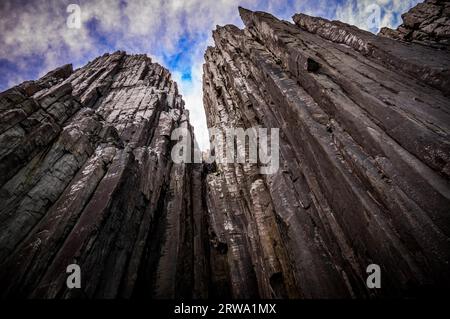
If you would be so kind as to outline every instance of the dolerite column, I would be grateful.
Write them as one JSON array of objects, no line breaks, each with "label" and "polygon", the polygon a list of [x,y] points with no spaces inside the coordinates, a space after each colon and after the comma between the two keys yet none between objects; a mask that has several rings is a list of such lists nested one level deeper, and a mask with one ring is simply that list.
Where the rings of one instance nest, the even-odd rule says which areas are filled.
[{"label": "dolerite column", "polygon": [[[208,208],[215,245],[211,246],[211,280],[234,297],[290,297],[319,298],[411,296],[439,294],[449,286],[450,185],[450,110],[449,85],[450,55],[447,48],[398,41],[378,36],[342,23],[299,14],[294,16],[295,24],[279,20],[267,13],[250,11],[241,8],[240,13],[245,25],[244,31],[232,25],[217,28],[213,33],[215,45],[206,51],[204,69],[204,105],[209,126],[225,131],[226,127],[263,127],[280,129],[280,168],[275,174],[261,175],[255,166],[218,163],[217,170],[207,175]],[[371,289],[366,286],[367,268],[371,263],[381,267],[381,289]]]},{"label": "dolerite column", "polygon": [[[0,168],[0,289],[2,297],[89,298],[143,297],[147,298],[204,297],[208,293],[202,285],[193,285],[205,276],[204,250],[197,237],[206,234],[201,196],[201,166],[180,164],[174,165],[171,158],[171,132],[182,125],[193,138],[193,131],[181,97],[168,71],[144,55],[127,55],[124,51],[102,56],[75,71],[68,65],[51,72],[39,80],[26,82],[0,94]],[[66,267],[70,264],[78,264],[81,270],[81,288],[69,290],[66,285]]]}]

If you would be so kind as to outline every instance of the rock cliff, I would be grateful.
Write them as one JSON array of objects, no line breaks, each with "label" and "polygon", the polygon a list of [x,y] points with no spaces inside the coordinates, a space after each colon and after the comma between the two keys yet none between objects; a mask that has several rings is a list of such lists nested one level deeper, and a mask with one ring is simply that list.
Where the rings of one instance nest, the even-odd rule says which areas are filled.
[{"label": "rock cliff", "polygon": [[[241,8],[240,13],[245,26],[243,30],[231,25],[217,28],[212,34],[216,45],[207,49],[204,67],[204,104],[209,127],[261,127],[280,128],[280,169],[274,174],[262,176],[254,165],[219,164],[217,173],[207,175],[207,196],[211,227],[220,242],[228,244],[226,256],[213,256],[212,271],[222,274],[211,278],[224,285],[228,284],[234,297],[293,298],[408,296],[440,293],[449,286],[448,264],[449,260],[450,209],[450,113],[449,85],[450,55],[448,50],[374,35],[344,23],[297,14],[293,18],[295,24],[279,20],[267,13],[250,11]],[[370,289],[366,286],[367,268],[371,264],[380,265],[382,275],[382,289]]]},{"label": "rock cliff", "polygon": [[[84,297],[90,298],[145,297],[167,298],[204,296],[204,251],[202,203],[200,199],[202,166],[173,164],[170,154],[172,146],[171,133],[176,127],[186,127],[193,135],[181,97],[168,71],[145,56],[130,56],[121,51],[100,57],[74,72],[69,64],[52,72],[37,81],[26,82],[1,94],[0,99],[1,123],[0,188],[0,284],[2,296],[17,296],[53,298]],[[73,263],[78,264],[82,270],[83,289],[68,290],[66,286],[66,266]]]},{"label": "rock cliff", "polygon": [[[404,15],[404,24],[397,30],[383,29],[378,36],[343,23],[296,13],[291,24],[266,13],[239,9],[245,28],[227,25],[213,31],[215,46],[207,48],[203,70],[203,96],[208,125],[223,134],[230,128],[279,128],[279,164],[279,169],[265,174],[262,163],[249,161],[226,163],[224,153],[214,149],[215,162],[188,163],[173,161],[171,132],[183,127],[195,141],[187,110],[168,71],[144,55],[107,54],[74,71],[71,64],[58,68],[36,81],[27,81],[0,94],[0,297],[5,298],[346,298],[410,297],[437,294],[449,288],[450,228],[450,52],[448,46],[448,2],[429,0]],[[82,289],[67,289],[67,265],[78,264],[82,272]],[[371,290],[367,285],[367,266],[377,264],[381,271],[381,288]],[[237,151],[248,155],[250,146],[232,142]]]}]

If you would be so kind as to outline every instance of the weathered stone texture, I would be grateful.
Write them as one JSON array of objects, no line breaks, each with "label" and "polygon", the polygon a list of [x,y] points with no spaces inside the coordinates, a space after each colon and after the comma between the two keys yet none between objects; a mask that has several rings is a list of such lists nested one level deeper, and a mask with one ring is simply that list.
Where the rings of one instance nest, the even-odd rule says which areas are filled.
[{"label": "weathered stone texture", "polygon": [[384,36],[405,41],[410,41],[440,48],[449,49],[450,43],[450,0],[426,0],[402,15],[403,23],[395,30],[388,28],[382,28],[379,34]]},{"label": "weathered stone texture", "polygon": [[[232,25],[217,28],[213,33],[215,45],[206,51],[204,69],[204,105],[209,127],[280,128],[280,169],[273,175],[261,175],[257,164],[217,164],[217,171],[207,175],[208,214],[216,245],[211,248],[211,278],[221,287],[227,287],[232,297],[293,298],[408,296],[438,293],[440,288],[449,288],[448,274],[450,222],[448,213],[450,205],[450,100],[448,96],[450,62],[448,52],[417,44],[401,42],[377,36],[342,23],[298,14],[293,17],[295,24],[279,20],[267,13],[250,11],[241,8],[240,13],[246,27],[243,31]],[[366,267],[374,262],[382,268],[382,289],[366,288]]]},{"label": "weathered stone texture", "polygon": [[[59,298],[76,297],[202,297],[207,290],[202,286],[193,286],[204,274],[203,246],[194,235],[194,226],[197,237],[207,233],[202,218],[202,206],[194,203],[200,200],[202,166],[173,165],[170,155],[172,143],[170,136],[173,129],[184,125],[193,135],[181,97],[168,71],[144,55],[130,56],[121,51],[95,59],[84,67],[74,71],[71,66],[65,66],[50,73],[39,80],[26,82],[0,94],[1,125],[0,184],[0,284],[2,296]],[[66,266],[73,263],[81,266],[83,288],[69,291],[66,287]]]}]

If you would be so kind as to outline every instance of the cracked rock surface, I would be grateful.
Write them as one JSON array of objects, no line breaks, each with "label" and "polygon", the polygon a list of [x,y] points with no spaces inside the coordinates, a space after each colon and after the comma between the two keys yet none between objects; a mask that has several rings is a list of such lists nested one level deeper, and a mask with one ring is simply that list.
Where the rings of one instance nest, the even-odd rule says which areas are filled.
[{"label": "cracked rock surface", "polygon": [[[211,255],[212,279],[218,287],[227,287],[233,297],[291,298],[398,297],[438,294],[449,286],[448,264],[449,260],[450,208],[450,110],[449,87],[450,53],[442,49],[380,37],[341,22],[297,14],[293,18],[295,24],[279,20],[270,14],[239,9],[245,27],[243,31],[232,25],[218,27],[213,33],[215,47],[209,47],[205,55],[204,74],[204,105],[209,127],[263,127],[280,129],[280,169],[273,175],[261,175],[257,164],[218,164],[217,171],[207,175],[207,197],[210,226],[219,243],[228,248],[225,254],[218,249]],[[366,269],[371,263],[380,265],[382,273],[382,289],[368,289],[366,285]],[[420,14],[420,5],[405,16]],[[428,1],[437,5],[446,7],[448,3]]]},{"label": "cracked rock surface", "polygon": [[430,46],[449,49],[450,43],[450,0],[426,0],[402,15],[403,23],[395,30],[387,28],[382,28],[380,34],[384,36],[409,42],[415,42],[424,44]]},{"label": "cracked rock surface", "polygon": [[[90,298],[144,297],[166,298],[203,296],[206,290],[200,283],[204,282],[203,221],[201,200],[201,165],[173,164],[170,155],[172,143],[170,136],[173,129],[184,126],[193,135],[181,97],[168,71],[143,55],[127,55],[123,52],[103,55],[74,72],[69,64],[51,72],[39,80],[26,82],[0,94],[1,129],[0,180],[0,284],[2,296],[12,297],[65,298],[75,297]],[[82,289],[69,290],[66,286],[66,266],[74,262],[82,269]]]}]

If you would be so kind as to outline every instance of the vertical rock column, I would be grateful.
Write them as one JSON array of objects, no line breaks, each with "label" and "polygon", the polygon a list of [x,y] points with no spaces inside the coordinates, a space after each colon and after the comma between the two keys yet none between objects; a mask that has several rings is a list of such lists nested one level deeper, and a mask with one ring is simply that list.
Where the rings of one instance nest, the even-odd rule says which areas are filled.
[{"label": "vertical rock column", "polygon": [[[50,73],[37,81],[26,82],[0,94],[1,129],[0,142],[1,147],[0,166],[2,171],[0,183],[0,290],[3,297],[42,297],[46,298],[93,297],[109,298],[124,297],[202,297],[207,293],[203,285],[193,285],[204,277],[206,269],[202,244],[197,241],[206,230],[202,217],[201,188],[201,166],[180,164],[174,165],[170,156],[172,147],[171,132],[182,125],[194,136],[184,104],[168,71],[143,55],[127,55],[123,52],[103,55],[74,72],[70,66],[65,66]],[[75,263],[81,267],[82,289],[69,290],[66,286],[66,266]]]}]

